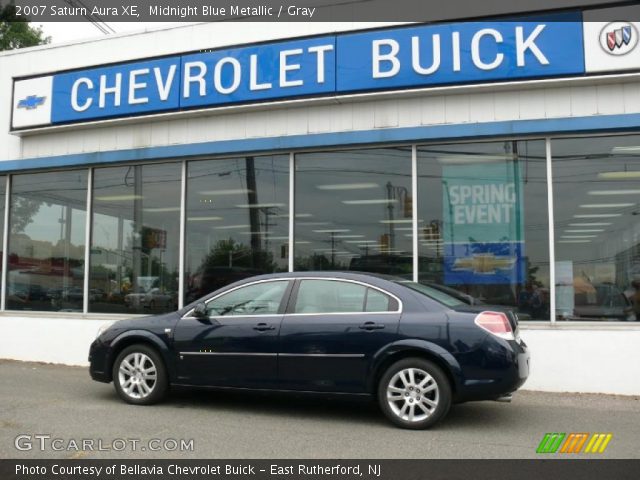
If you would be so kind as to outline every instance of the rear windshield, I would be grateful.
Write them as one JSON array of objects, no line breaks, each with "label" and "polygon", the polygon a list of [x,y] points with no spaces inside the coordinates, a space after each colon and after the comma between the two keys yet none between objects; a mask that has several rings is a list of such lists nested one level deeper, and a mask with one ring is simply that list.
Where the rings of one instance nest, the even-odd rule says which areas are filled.
[{"label": "rear windshield", "polygon": [[395,282],[432,299],[450,308],[467,305],[465,303],[454,297],[444,292],[422,284],[404,280],[399,280]]}]

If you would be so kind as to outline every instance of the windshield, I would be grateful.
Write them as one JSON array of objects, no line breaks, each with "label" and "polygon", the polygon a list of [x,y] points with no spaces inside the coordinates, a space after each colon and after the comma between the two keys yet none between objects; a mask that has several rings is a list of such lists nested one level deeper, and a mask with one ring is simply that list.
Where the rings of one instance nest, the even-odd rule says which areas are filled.
[{"label": "windshield", "polygon": [[403,280],[396,280],[395,283],[405,286],[413,290],[449,307],[463,306],[465,303],[458,299],[444,292],[428,286],[415,282]]}]

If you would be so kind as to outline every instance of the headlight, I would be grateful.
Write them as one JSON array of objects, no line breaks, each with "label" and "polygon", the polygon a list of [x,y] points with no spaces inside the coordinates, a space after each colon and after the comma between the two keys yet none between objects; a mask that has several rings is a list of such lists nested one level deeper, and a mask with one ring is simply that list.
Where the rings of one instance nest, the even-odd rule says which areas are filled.
[{"label": "headlight", "polygon": [[97,338],[115,323],[114,321],[108,321],[101,325],[97,332],[96,337]]}]

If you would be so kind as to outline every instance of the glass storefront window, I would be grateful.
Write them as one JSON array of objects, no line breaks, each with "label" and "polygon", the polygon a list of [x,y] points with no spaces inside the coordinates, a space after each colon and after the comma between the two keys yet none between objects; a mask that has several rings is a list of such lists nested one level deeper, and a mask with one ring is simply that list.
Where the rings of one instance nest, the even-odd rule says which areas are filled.
[{"label": "glass storefront window", "polygon": [[51,310],[75,312],[83,312],[83,291],[87,185],[87,170],[12,175],[10,209],[6,308],[16,310]]},{"label": "glass storefront window", "polygon": [[297,154],[295,158],[295,270],[353,270],[398,275],[411,280],[413,271],[411,234],[412,216],[411,173],[411,147]]},{"label": "glass storefront window", "polygon": [[545,141],[515,141],[423,146],[418,148],[418,201],[419,281],[470,304],[504,305],[516,308],[521,319],[549,319],[549,278],[548,223]]},{"label": "glass storefront window", "polygon": [[155,313],[176,310],[178,303],[178,288],[181,170],[181,163],[167,163],[163,164],[100,168],[94,169],[93,186],[93,208],[89,292],[89,311],[110,313]]},{"label": "glass storefront window", "polygon": [[640,171],[640,135],[633,135],[552,140],[554,199],[556,294],[556,319],[561,320],[604,321],[640,321]]},{"label": "glass storefront window", "polygon": [[259,274],[286,271],[288,266],[289,178],[289,155],[274,155],[188,162],[186,220],[185,276],[185,305],[208,293],[238,280]]}]

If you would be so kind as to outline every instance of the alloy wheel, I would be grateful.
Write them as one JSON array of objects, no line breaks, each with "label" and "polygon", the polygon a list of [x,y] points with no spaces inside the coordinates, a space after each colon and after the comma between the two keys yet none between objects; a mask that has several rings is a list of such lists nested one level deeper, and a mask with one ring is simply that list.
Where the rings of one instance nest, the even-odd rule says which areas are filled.
[{"label": "alloy wheel", "polygon": [[386,395],[388,404],[391,410],[398,418],[410,422],[420,422],[425,420],[431,416],[438,406],[440,394],[438,385],[434,378],[424,370],[417,368],[405,368],[394,374],[387,386]]},{"label": "alloy wheel", "polygon": [[133,352],[124,357],[119,365],[118,378],[122,391],[128,396],[135,399],[143,399],[149,396],[153,391],[156,385],[157,377],[157,371],[156,366],[150,357],[143,353],[139,352]]}]

